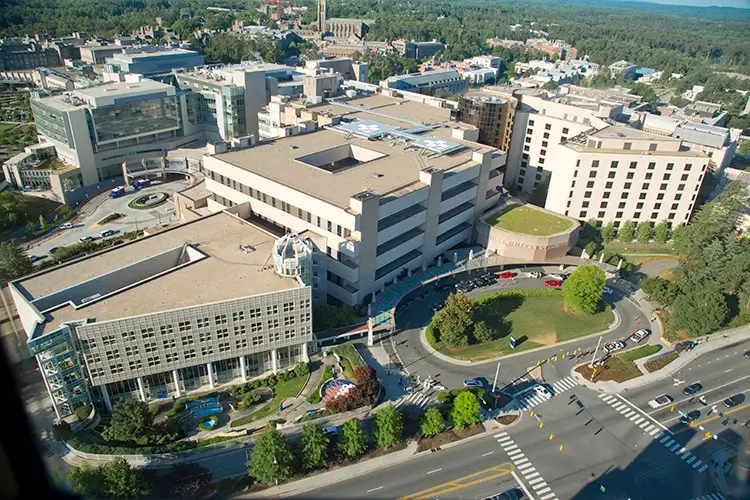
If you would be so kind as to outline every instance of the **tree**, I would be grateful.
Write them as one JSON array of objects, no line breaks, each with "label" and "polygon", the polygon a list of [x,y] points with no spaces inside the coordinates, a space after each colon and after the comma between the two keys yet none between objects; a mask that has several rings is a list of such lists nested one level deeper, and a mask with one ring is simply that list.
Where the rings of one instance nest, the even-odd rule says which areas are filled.
[{"label": "tree", "polygon": [[123,400],[115,406],[111,421],[110,426],[104,429],[102,436],[109,441],[115,441],[135,443],[144,445],[148,443],[152,435],[153,417],[146,403],[134,400]]},{"label": "tree", "polygon": [[697,288],[688,293],[683,293],[676,298],[672,305],[672,313],[670,320],[675,328],[684,330],[691,336],[702,336],[717,330],[725,321],[729,313],[725,297],[719,292],[709,290],[702,288]]},{"label": "tree", "polygon": [[358,420],[352,419],[345,422],[341,429],[338,438],[338,449],[346,458],[355,459],[361,456],[367,449],[367,437]]},{"label": "tree", "polygon": [[686,225],[685,223],[680,223],[671,230],[671,240],[674,242],[679,241],[682,236],[684,232]]},{"label": "tree", "polygon": [[18,245],[11,242],[2,242],[0,245],[0,268],[7,279],[14,279],[26,275],[32,271],[33,265],[24,253],[23,249]]},{"label": "tree", "polygon": [[481,421],[481,408],[477,396],[471,391],[466,390],[460,392],[456,397],[454,401],[450,416],[451,421],[455,427],[464,428]]},{"label": "tree", "polygon": [[473,335],[476,342],[481,343],[488,342],[494,339],[495,333],[489,326],[485,321],[480,321],[474,324]]},{"label": "tree", "polygon": [[90,466],[86,463],[80,467],[73,467],[68,474],[68,480],[73,490],[84,496],[93,498],[107,496],[118,498],[141,498],[149,495],[150,491],[142,470],[132,468],[126,460],[120,457],[111,462],[95,467]]},{"label": "tree", "polygon": [[356,322],[357,316],[353,308],[347,306],[341,307],[330,305],[323,305],[316,308],[313,315],[314,329],[315,332],[321,332],[354,324]]},{"label": "tree", "polygon": [[361,399],[357,407],[373,404],[378,396],[378,389],[379,391],[377,376],[374,369],[368,365],[364,365],[355,369],[354,376],[356,382],[355,395]]},{"label": "tree", "polygon": [[302,462],[305,469],[310,470],[323,467],[327,464],[327,457],[330,440],[319,426],[313,423],[308,423],[303,428],[301,440],[301,446]]},{"label": "tree", "polygon": [[657,243],[662,244],[666,243],[669,239],[670,233],[669,224],[667,220],[663,220],[656,224],[654,228],[654,241]]},{"label": "tree", "polygon": [[638,283],[639,287],[648,295],[658,302],[667,306],[671,305],[679,294],[679,288],[677,285],[659,277],[644,277]]},{"label": "tree", "polygon": [[584,248],[584,250],[589,257],[593,256],[596,252],[597,250],[597,246],[596,242],[592,241],[589,241]]},{"label": "tree", "polygon": [[269,429],[261,434],[255,442],[248,465],[249,475],[262,483],[268,484],[289,479],[293,474],[294,457],[291,446],[281,434],[275,429]]},{"label": "tree", "polygon": [[604,226],[601,231],[602,239],[607,244],[612,242],[616,238],[617,234],[616,230],[612,222],[610,222]]},{"label": "tree", "polygon": [[450,295],[446,301],[444,308],[438,313],[437,318],[441,339],[448,344],[452,346],[464,346],[469,344],[469,335],[473,322],[473,306],[465,294],[461,293],[455,293]]},{"label": "tree", "polygon": [[47,230],[47,223],[43,215],[40,214],[39,217],[39,223],[40,229],[43,233],[44,232]]},{"label": "tree", "polygon": [[632,242],[635,236],[635,232],[636,226],[634,221],[628,220],[623,223],[618,232],[618,238],[621,242],[626,243]]},{"label": "tree", "polygon": [[563,284],[563,294],[566,305],[578,313],[588,315],[594,314],[597,310],[602,296],[604,286],[606,281],[604,271],[600,268],[596,266],[580,266],[575,270]]},{"label": "tree", "polygon": [[650,223],[647,221],[640,221],[637,226],[637,239],[638,243],[645,244],[649,243],[651,239],[652,235],[652,229]]},{"label": "tree", "polygon": [[394,407],[390,405],[377,413],[373,426],[373,433],[376,442],[379,447],[390,447],[400,443],[403,438],[403,421],[402,414]]},{"label": "tree", "polygon": [[445,421],[440,411],[434,407],[429,407],[422,416],[420,426],[422,434],[429,436],[439,435],[445,428]]},{"label": "tree", "polygon": [[87,498],[92,498],[100,496],[104,493],[104,478],[102,473],[100,467],[93,467],[86,462],[79,467],[75,467],[71,468],[68,477],[68,482],[73,490]]},{"label": "tree", "polygon": [[597,221],[594,219],[589,219],[584,223],[582,224],[580,234],[580,239],[584,240],[588,242],[595,242],[598,240]]},{"label": "tree", "polygon": [[168,473],[164,475],[160,474],[153,476],[150,482],[153,490],[153,496],[157,498],[203,498],[210,497],[216,493],[216,486],[212,481],[212,474],[209,470],[197,463],[193,462],[191,463],[185,463],[173,466]]},{"label": "tree", "polygon": [[557,84],[554,80],[549,80],[542,85],[542,88],[546,90],[552,90],[556,89],[558,85]]}]

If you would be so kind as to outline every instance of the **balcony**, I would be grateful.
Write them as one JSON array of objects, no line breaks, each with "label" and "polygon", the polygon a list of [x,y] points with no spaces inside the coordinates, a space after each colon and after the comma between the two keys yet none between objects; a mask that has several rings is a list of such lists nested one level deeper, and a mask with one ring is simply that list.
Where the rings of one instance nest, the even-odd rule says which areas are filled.
[{"label": "balcony", "polygon": [[376,267],[382,267],[388,265],[388,263],[398,259],[405,254],[413,250],[421,248],[424,244],[424,235],[422,231],[418,233],[414,232],[398,239],[394,244],[389,246],[389,248],[378,255],[376,259]]},{"label": "balcony", "polygon": [[[427,210],[420,205],[413,208],[408,215],[402,217],[398,217],[408,211],[403,211],[388,218],[382,220],[379,224],[379,232],[377,238],[378,246],[414,228],[425,224],[427,220]],[[385,228],[380,225],[388,219],[388,224]]]},{"label": "balcony", "polygon": [[413,250],[398,259],[391,262],[378,269],[376,272],[375,279],[377,280],[395,271],[400,270],[408,264],[413,261],[421,258],[422,252],[418,250]]}]

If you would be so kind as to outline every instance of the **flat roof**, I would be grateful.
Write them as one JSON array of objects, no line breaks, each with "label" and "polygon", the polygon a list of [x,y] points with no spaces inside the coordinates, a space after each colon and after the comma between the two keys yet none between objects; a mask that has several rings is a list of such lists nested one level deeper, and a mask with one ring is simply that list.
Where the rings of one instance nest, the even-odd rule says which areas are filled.
[{"label": "flat roof", "polygon": [[[314,111],[326,111],[343,116],[346,120],[356,118],[364,124],[373,122],[408,129],[418,128],[418,123],[432,121],[441,125],[421,134],[425,140],[433,139],[437,142],[455,143],[465,147],[450,154],[424,154],[421,149],[409,148],[402,144],[394,144],[389,140],[366,140],[355,135],[329,129],[282,139],[244,150],[214,155],[214,158],[345,209],[349,207],[350,197],[368,189],[379,195],[398,196],[420,186],[419,172],[427,167],[445,171],[460,171],[478,164],[472,159],[473,151],[487,151],[495,149],[472,142],[452,138],[452,125],[446,127],[449,117],[449,110],[409,101],[377,95],[346,101],[347,108],[331,104],[309,108]],[[334,173],[303,163],[299,158],[347,145],[356,146],[379,154],[377,158]]]},{"label": "flat roof", "polygon": [[656,134],[626,126],[610,126],[588,134],[590,137],[601,138],[627,138],[649,140],[664,142],[680,142],[681,139]]},{"label": "flat roof", "polygon": [[120,97],[129,95],[136,91],[138,92],[149,91],[156,91],[173,89],[175,88],[171,85],[145,78],[137,82],[119,82],[82,89],[78,89],[74,91],[77,95],[87,96],[94,99],[105,97]]},{"label": "flat roof", "polygon": [[127,60],[131,62],[135,59],[147,58],[163,56],[173,56],[200,55],[196,51],[177,48],[176,49],[152,51],[132,52],[124,52],[120,54],[114,54],[112,59]]},{"label": "flat roof", "polygon": [[490,225],[507,231],[537,236],[548,236],[558,234],[570,230],[574,225],[573,220],[555,214],[531,205],[522,205],[514,204],[499,212],[492,214],[485,218],[485,222]]},{"label": "flat roof", "polygon": [[[266,269],[261,268],[270,256],[276,237],[262,229],[226,212],[219,212],[108,249],[84,258],[54,267],[15,282],[16,286],[31,300],[38,299],[187,244],[192,246],[207,257],[148,280],[76,309],[68,304],[48,314],[48,328],[57,328],[61,322],[89,318],[104,321],[297,288],[301,286],[294,278],[282,277],[274,272],[272,259]],[[246,251],[249,245],[254,251]]]}]

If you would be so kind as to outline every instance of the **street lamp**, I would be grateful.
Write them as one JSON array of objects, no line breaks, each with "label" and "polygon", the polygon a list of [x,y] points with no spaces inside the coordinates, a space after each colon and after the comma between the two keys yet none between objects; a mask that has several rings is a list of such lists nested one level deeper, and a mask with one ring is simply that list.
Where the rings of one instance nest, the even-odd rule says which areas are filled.
[{"label": "street lamp", "polygon": [[[274,464],[276,466],[278,466],[277,458],[276,457],[275,452],[273,456]],[[275,484],[278,485],[278,478],[275,479]]]}]

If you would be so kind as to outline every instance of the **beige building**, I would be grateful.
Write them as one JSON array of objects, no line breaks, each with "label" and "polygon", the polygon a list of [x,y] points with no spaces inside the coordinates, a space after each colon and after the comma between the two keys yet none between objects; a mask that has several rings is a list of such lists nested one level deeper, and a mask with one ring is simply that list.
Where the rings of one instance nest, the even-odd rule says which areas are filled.
[{"label": "beige building", "polygon": [[313,240],[326,257],[327,273],[313,276],[313,300],[320,300],[325,293],[333,303],[357,304],[404,272],[428,265],[449,249],[472,241],[475,222],[479,215],[495,206],[500,199],[505,153],[477,143],[477,129],[444,127],[449,120],[449,111],[381,94],[349,101],[336,101],[312,109],[342,117],[323,130],[261,145],[246,150],[204,157],[207,189],[213,193],[207,207],[214,211],[249,201],[253,219],[280,232],[292,230]]}]

